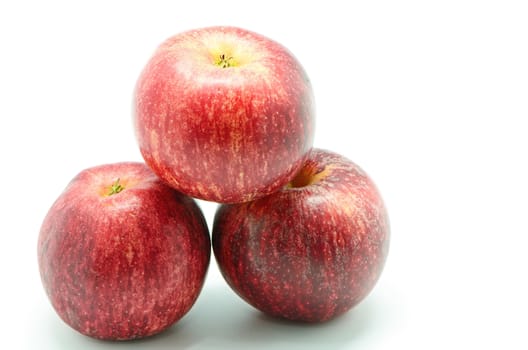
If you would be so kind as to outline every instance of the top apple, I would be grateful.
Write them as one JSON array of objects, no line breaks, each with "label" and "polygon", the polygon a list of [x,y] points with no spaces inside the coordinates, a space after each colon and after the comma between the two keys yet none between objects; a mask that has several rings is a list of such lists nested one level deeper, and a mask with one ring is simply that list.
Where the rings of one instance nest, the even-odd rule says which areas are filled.
[{"label": "top apple", "polygon": [[261,35],[243,29],[231,27],[210,27],[189,31],[173,36],[160,45],[145,67],[137,82],[134,99],[134,118],[136,134],[141,152],[146,162],[156,174],[174,188],[192,197],[223,203],[231,203],[248,201],[274,192],[291,180],[302,166],[313,144],[315,111],[312,88],[307,75],[298,61],[285,47]]}]

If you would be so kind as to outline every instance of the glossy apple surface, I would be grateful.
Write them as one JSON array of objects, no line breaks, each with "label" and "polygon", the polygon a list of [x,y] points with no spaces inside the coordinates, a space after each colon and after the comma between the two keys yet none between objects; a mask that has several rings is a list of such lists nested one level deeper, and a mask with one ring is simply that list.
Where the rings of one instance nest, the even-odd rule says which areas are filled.
[{"label": "glossy apple surface", "polygon": [[197,298],[204,282],[210,259],[210,240],[207,226],[201,211],[194,200],[177,192],[165,184],[142,163],[119,163],[95,167],[83,171],[75,177],[51,207],[41,227],[38,243],[38,259],[42,283],[52,305],[63,321],[81,333],[98,339],[123,340],[145,337],[161,332],[186,314]]},{"label": "glossy apple surface", "polygon": [[276,42],[256,33],[234,27],[209,27],[181,33],[170,38],[160,45],[146,65],[138,79],[134,97],[134,122],[139,148],[146,162],[154,172],[173,187],[193,197],[223,203],[248,201],[275,191],[290,181],[302,165],[313,143],[314,127],[314,104],[311,84],[300,63],[286,48]]},{"label": "glossy apple surface", "polygon": [[389,222],[387,212],[379,192],[369,176],[355,164],[342,156],[328,151],[314,149],[298,175],[286,186],[274,194],[246,203],[221,205],[216,213],[213,230],[213,250],[222,274],[232,289],[251,305],[270,315],[300,321],[319,322],[331,319],[345,312],[365,298],[375,285],[382,271],[389,248]]}]

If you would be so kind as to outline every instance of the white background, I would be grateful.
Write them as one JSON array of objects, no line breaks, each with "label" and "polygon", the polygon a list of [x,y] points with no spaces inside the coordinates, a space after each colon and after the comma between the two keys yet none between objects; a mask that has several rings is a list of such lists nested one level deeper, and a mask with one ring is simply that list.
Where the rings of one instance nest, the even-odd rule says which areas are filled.
[{"label": "white background", "polygon": [[[230,1],[61,1],[1,1],[0,6],[0,206],[0,349],[103,349],[118,348],[181,349],[294,349],[483,348],[527,349],[528,277],[528,201],[528,137],[528,6],[525,1],[448,0],[440,1]],[[303,325],[266,318],[239,299],[224,283],[213,260],[203,292],[192,310],[175,327],[151,339],[120,343],[99,342],[75,333],[56,316],[41,287],[36,257],[36,243],[40,225],[50,205],[74,175],[84,168],[110,162],[140,159],[131,123],[131,96],[137,76],[158,43],[182,30],[218,24],[234,25],[257,31],[284,44],[298,57],[312,79],[317,105],[316,146],[339,152],[362,166],[379,186],[388,207],[392,226],[392,245],[386,267],[376,288],[363,303],[341,318],[323,325]],[[210,224],[216,205],[200,202]]]}]

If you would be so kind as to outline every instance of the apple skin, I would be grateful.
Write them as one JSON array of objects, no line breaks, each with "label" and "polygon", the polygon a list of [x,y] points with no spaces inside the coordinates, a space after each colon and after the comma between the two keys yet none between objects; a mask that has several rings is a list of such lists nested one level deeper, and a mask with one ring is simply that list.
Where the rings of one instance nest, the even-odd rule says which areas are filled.
[{"label": "apple skin", "polygon": [[388,254],[390,235],[388,214],[376,186],[365,172],[349,160],[335,153],[314,148],[298,175],[286,186],[274,194],[246,203],[220,205],[215,216],[212,237],[214,255],[223,276],[232,289],[247,302],[267,314],[296,321],[321,322],[329,320],[347,311],[364,299],[374,286],[380,276]]},{"label": "apple skin", "polygon": [[259,34],[235,27],[208,27],[180,33],[168,39],[159,46],[144,68],[137,81],[134,97],[134,124],[139,147],[145,161],[156,174],[177,190],[196,198],[223,203],[231,203],[248,201],[274,192],[291,180],[303,164],[313,143],[315,116],[313,94],[311,84],[302,66],[285,47]]},{"label": "apple skin", "polygon": [[[127,162],[100,166],[84,170],[75,177],[51,207],[41,226],[38,242],[38,260],[42,283],[52,305],[63,321],[82,334],[99,339],[114,340],[125,340],[149,336],[161,332],[185,315],[190,309],[201,291],[209,264],[211,251],[209,234],[205,220],[200,209],[192,198],[185,196],[166,185],[143,163]],[[125,187],[120,192],[109,195],[112,187]]]}]

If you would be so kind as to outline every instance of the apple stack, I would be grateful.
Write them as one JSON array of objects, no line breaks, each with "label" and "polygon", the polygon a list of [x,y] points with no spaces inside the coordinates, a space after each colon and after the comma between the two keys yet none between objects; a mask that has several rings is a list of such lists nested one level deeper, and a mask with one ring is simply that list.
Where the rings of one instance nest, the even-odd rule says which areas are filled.
[{"label": "apple stack", "polygon": [[120,340],[144,337],[159,333],[180,319],[191,309],[203,286],[211,256],[211,241],[205,218],[194,198],[219,203],[212,229],[212,247],[219,268],[228,285],[245,301],[267,314],[292,320],[322,322],[344,313],[362,300],[372,290],[382,271],[389,248],[389,221],[383,201],[374,183],[361,168],[341,155],[313,147],[315,127],[314,97],[308,76],[298,61],[285,47],[259,34],[235,27],[211,27],[184,32],[169,38],[158,47],[139,77],[134,96],[134,125],[139,147],[145,163],[123,163],[104,165],[85,170],[75,177],[52,206],[41,227],[38,244],[38,256],[42,282],[53,307],[64,321],[79,332],[95,338]]}]

